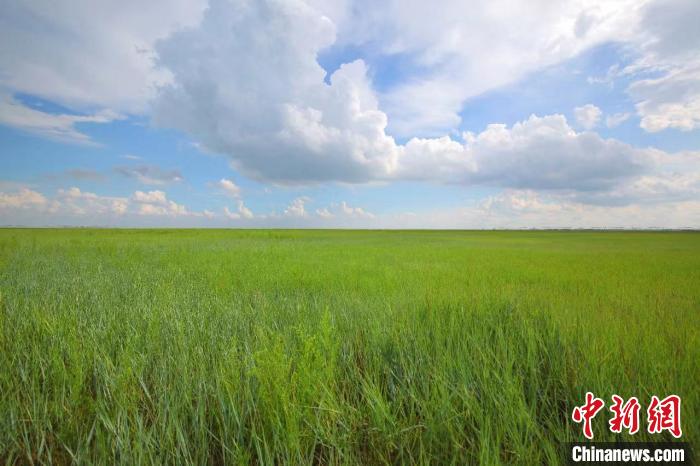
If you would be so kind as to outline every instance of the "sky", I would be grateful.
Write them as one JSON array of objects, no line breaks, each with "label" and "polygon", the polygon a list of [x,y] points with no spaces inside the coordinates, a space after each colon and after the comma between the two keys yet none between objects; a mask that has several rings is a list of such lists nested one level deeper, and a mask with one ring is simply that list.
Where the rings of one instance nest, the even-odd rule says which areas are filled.
[{"label": "sky", "polygon": [[700,228],[700,20],[698,0],[517,1],[329,0],[74,0],[7,0],[0,3],[0,226],[399,228]]}]

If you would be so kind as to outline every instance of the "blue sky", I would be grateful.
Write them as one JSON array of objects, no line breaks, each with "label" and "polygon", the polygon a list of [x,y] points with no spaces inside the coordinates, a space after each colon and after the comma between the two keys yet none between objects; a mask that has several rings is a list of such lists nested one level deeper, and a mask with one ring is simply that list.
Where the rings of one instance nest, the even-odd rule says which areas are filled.
[{"label": "blue sky", "polygon": [[363,228],[700,227],[700,35],[686,18],[700,15],[700,4],[691,0],[531,3],[503,0],[490,5],[445,1],[437,13],[421,2],[214,0],[150,3],[146,8],[138,2],[77,2],[68,9],[38,1],[6,2],[0,9],[0,192],[0,225],[189,226],[218,227],[354,227]]}]

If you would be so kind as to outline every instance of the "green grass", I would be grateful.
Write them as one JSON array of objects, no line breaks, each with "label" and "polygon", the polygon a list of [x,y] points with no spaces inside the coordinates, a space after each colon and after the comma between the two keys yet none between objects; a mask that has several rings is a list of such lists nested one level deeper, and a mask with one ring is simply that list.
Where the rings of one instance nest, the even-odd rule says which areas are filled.
[{"label": "green grass", "polygon": [[5,463],[192,464],[340,464],[473,463],[554,464],[562,462],[561,442],[582,439],[581,428],[570,421],[571,411],[589,389],[609,405],[594,421],[595,440],[663,440],[669,435],[614,436],[606,430],[611,393],[639,397],[644,411],[652,394],[682,396],[684,439],[698,445],[700,422],[700,234],[640,232],[456,232],[149,230],[30,230],[0,229],[0,461]]}]

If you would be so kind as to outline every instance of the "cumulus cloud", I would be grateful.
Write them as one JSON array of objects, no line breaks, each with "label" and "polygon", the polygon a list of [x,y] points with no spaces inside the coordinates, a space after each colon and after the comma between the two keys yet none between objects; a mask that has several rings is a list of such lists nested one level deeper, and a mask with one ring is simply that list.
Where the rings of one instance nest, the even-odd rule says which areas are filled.
[{"label": "cumulus cloud", "polygon": [[96,215],[109,214],[122,215],[127,211],[128,205],[128,199],[119,197],[100,196],[94,193],[81,191],[78,187],[72,187],[68,189],[60,189],[57,194],[53,208],[54,212],[59,211],[70,214],[79,215]]},{"label": "cumulus cloud", "polygon": [[114,172],[126,177],[135,179],[142,184],[158,186],[179,182],[183,180],[183,176],[179,170],[165,170],[157,166],[149,165],[134,166],[136,167],[122,166],[114,167]]},{"label": "cumulus cloud", "polygon": [[228,218],[234,220],[240,219],[241,217],[239,213],[231,211],[226,205],[224,208],[224,215]]},{"label": "cumulus cloud", "polygon": [[42,207],[48,204],[47,199],[40,193],[25,187],[22,187],[15,192],[0,192],[0,209],[20,209]]},{"label": "cumulus cloud", "polygon": [[[251,116],[255,111],[243,111],[249,103],[262,116],[271,102],[294,105],[302,100],[302,115],[310,108],[323,112],[322,125],[332,131],[335,125],[328,125],[328,110],[305,96],[319,86],[315,75],[326,76],[315,62],[315,55],[331,46],[370,46],[378,56],[400,59],[413,74],[375,96],[386,115],[390,135],[430,137],[448,133],[460,123],[460,112],[467,99],[517,80],[538,69],[566,60],[589,48],[607,42],[625,43],[654,67],[674,70],[696,62],[699,41],[697,32],[698,2],[693,0],[539,2],[535,4],[506,0],[470,5],[468,15],[461,0],[442,1],[438,12],[432,5],[420,0],[374,2],[369,0],[300,1],[188,0],[139,2],[132,0],[99,6],[88,0],[73,2],[70,8],[59,8],[50,0],[9,1],[0,5],[0,85],[11,93],[22,92],[43,97],[83,111],[110,108],[121,113],[149,113],[148,103],[163,84],[188,87],[181,99],[216,90],[216,97],[201,105],[217,115],[241,116],[229,111],[232,107]],[[662,103],[640,107],[639,113],[665,111]],[[205,120],[198,131],[216,134],[222,132]],[[669,118],[669,127],[688,127],[686,118]],[[219,136],[224,147],[243,136]],[[285,113],[276,108],[270,127]],[[177,126],[194,126],[181,121],[196,118],[179,116]],[[238,92],[251,98],[230,96],[237,85]],[[227,77],[236,78],[219,90]],[[317,100],[329,100],[323,91]],[[203,19],[203,12],[209,3],[210,11]],[[173,84],[171,72],[180,75]],[[253,119],[249,125],[256,126],[261,119]],[[187,57],[195,59],[188,69]],[[293,99],[279,99],[280,94]]]},{"label": "cumulus cloud", "polygon": [[[613,65],[603,79],[607,83],[622,75],[634,82],[627,88],[643,129],[653,132],[669,129],[696,130],[700,124],[700,37],[695,22],[700,4],[694,0],[666,0],[602,2],[540,2],[535,5],[507,0],[472,6],[465,16],[463,2],[448,0],[438,10],[424,1],[390,1],[212,0],[203,14],[205,2],[131,2],[97,7],[85,0],[68,10],[40,0],[11,2],[0,5],[1,123],[64,141],[90,143],[80,124],[107,123],[130,112],[148,114],[156,124],[184,131],[204,150],[227,155],[240,173],[264,182],[287,184],[391,182],[405,180],[487,186],[518,194],[510,204],[543,212],[552,199],[578,206],[631,205],[636,201],[688,202],[697,192],[695,161],[679,169],[673,155],[604,138],[589,130],[599,125],[603,114],[593,103],[575,109],[576,122],[571,125],[562,115],[533,116],[512,125],[490,124],[481,132],[456,135],[464,101],[605,42],[622,42],[638,60],[626,69]],[[121,199],[67,190],[42,204],[46,210],[55,202],[78,211],[121,209],[126,214],[211,217],[212,211],[196,213],[167,198],[163,191],[140,191]],[[372,86],[373,71],[364,60],[355,60],[327,73],[317,62],[319,54],[334,46],[369,46],[382,58],[396,59],[412,72],[388,85]],[[279,217],[293,219],[370,218],[364,210],[343,203],[310,210],[306,197],[295,199]],[[123,174],[155,186],[182,179],[181,173],[146,166],[117,168]],[[12,96],[23,91],[81,110],[81,115],[47,113],[27,106]],[[240,187],[223,177],[216,186],[236,200],[235,208],[215,217],[258,218],[240,201]],[[6,205],[31,195],[14,189],[2,195]],[[606,126],[615,127],[630,117],[626,112],[606,117]]]},{"label": "cumulus cloud", "polygon": [[374,218],[374,214],[367,211],[360,207],[354,207],[350,206],[344,201],[342,201],[339,206],[339,210],[343,215],[351,217],[364,218]]},{"label": "cumulus cloud", "polygon": [[614,139],[604,139],[594,132],[577,132],[569,126],[564,115],[553,115],[538,117],[533,115],[526,120],[515,124],[510,128],[502,124],[492,124],[479,134],[465,133],[465,144],[446,138],[428,140],[414,139],[408,142],[403,151],[398,176],[402,178],[439,180],[464,184],[478,184],[525,189],[572,189],[579,190],[606,189],[624,180],[652,169],[653,163],[653,151],[638,149]]},{"label": "cumulus cloud", "polygon": [[380,102],[389,116],[390,133],[405,137],[418,136],[427,137],[445,134],[460,122],[460,112],[467,99],[519,80],[531,72],[573,57],[585,49],[611,40],[624,41],[630,39],[637,20],[639,2],[628,0],[612,2],[524,2],[505,0],[470,4],[466,13],[464,1],[441,1],[439,9],[421,0],[363,2],[361,7],[351,8],[344,18],[339,19],[339,42],[376,44],[384,54],[400,57],[416,70],[415,76],[382,92]]},{"label": "cumulus cloud", "polygon": [[133,194],[132,198],[134,202],[148,204],[165,205],[167,202],[167,200],[165,192],[159,190],[149,191],[150,192],[137,191]]},{"label": "cumulus cloud", "polygon": [[[228,154],[237,168],[255,179],[280,183],[303,183],[329,181],[360,182],[409,178],[432,181],[493,184],[519,188],[554,188],[568,185],[585,189],[610,185],[617,180],[643,172],[646,161],[645,151],[593,134],[575,132],[562,116],[533,117],[510,128],[494,124],[478,135],[468,135],[465,144],[449,138],[412,138],[402,146],[386,133],[387,117],[380,109],[367,77],[366,65],[360,60],[339,67],[325,83],[325,73],[316,61],[317,52],[333,42],[336,30],[329,19],[303,2],[291,1],[269,8],[267,2],[235,4],[218,0],[205,13],[201,25],[175,33],[157,46],[161,65],[172,71],[173,83],[163,89],[155,105],[157,122],[186,131],[213,152]],[[591,104],[582,108],[587,128],[600,120],[600,110]]]},{"label": "cumulus cloud", "polygon": [[[698,127],[700,81],[697,72],[699,62],[700,38],[696,21],[700,14],[700,1],[688,0],[546,2],[528,3],[505,0],[470,6],[468,15],[464,14],[463,1],[443,1],[438,13],[431,4],[418,0],[369,2],[361,8],[347,8],[344,15],[329,13],[338,23],[338,43],[377,43],[384,53],[400,57],[415,67],[415,76],[382,92],[378,98],[387,115],[390,133],[405,137],[442,135],[459,125],[464,104],[470,98],[518,80],[531,72],[573,57],[585,50],[603,43],[624,43],[627,55],[640,57],[634,66],[623,71],[632,75],[661,74],[664,79],[641,79],[644,83],[630,89],[644,130],[657,131],[668,128],[687,130]],[[616,63],[603,78],[591,77],[589,81],[611,84],[622,71]]]},{"label": "cumulus cloud", "polygon": [[157,84],[167,82],[168,74],[153,67],[153,42],[182,26],[197,24],[207,0],[153,0],[146,2],[131,0],[98,3],[90,0],[76,0],[67,5],[48,0],[7,0],[0,3],[0,61],[2,68],[0,75],[0,86],[11,91],[36,95],[81,110],[100,108],[110,108],[121,113],[144,112]]},{"label": "cumulus cloud", "polygon": [[240,187],[230,180],[223,177],[218,183],[217,181],[217,186],[228,196],[236,198],[240,196]]},{"label": "cumulus cloud", "polygon": [[647,173],[630,179],[608,190],[575,192],[568,192],[568,198],[584,204],[590,204],[611,206],[618,205],[629,205],[637,203],[644,203],[650,205],[665,203],[672,203],[700,198],[700,152],[682,152],[671,154],[660,151],[654,151],[650,154],[655,168]]},{"label": "cumulus cloud", "polygon": [[580,202],[587,204],[610,206],[619,205],[628,205],[641,202],[650,205],[667,202],[687,201],[700,198],[700,173],[670,173],[661,175],[643,176],[635,179],[611,191],[580,193],[570,197]]},{"label": "cumulus cloud", "polygon": [[693,200],[683,200],[670,203],[661,203],[649,205],[637,203],[627,203],[617,206],[606,206],[586,204],[551,193],[546,195],[529,190],[506,190],[505,192],[492,196],[480,201],[475,205],[453,211],[454,220],[463,224],[484,228],[646,228],[653,227],[676,228],[688,228],[700,224],[700,202]]},{"label": "cumulus cloud", "polygon": [[587,104],[580,107],[576,107],[574,110],[574,114],[577,121],[583,128],[589,130],[597,126],[600,120],[602,115],[602,111],[596,106],[592,104]]},{"label": "cumulus cloud", "polygon": [[[571,57],[590,46],[612,39],[620,41],[629,37],[637,18],[638,2],[631,0],[612,2],[540,2],[535,6],[512,0],[470,5],[467,15],[462,1],[450,0],[442,2],[439,11],[421,0],[376,2],[364,0],[262,2],[213,0],[152,0],[146,4],[133,0],[98,5],[88,0],[77,0],[68,8],[60,8],[48,0],[10,0],[0,5],[0,60],[3,64],[0,86],[10,90],[40,96],[77,109],[111,108],[122,113],[148,113],[148,102],[159,87],[170,82],[172,57],[162,60],[164,45],[156,50],[154,44],[183,28],[199,26],[205,6],[210,2],[211,16],[225,15],[217,24],[205,18],[201,29],[210,29],[210,36],[230,43],[229,36],[237,36],[242,51],[250,50],[250,60],[237,70],[264,77],[261,57],[272,57],[282,41],[289,42],[287,53],[306,48],[315,53],[334,44],[339,46],[371,44],[379,55],[403,57],[418,75],[382,93],[380,98],[389,115],[393,132],[405,136],[442,134],[459,123],[459,113],[464,100],[516,80],[534,70]],[[297,54],[284,53],[276,63],[285,70],[273,69],[269,79],[283,77]],[[205,54],[217,50],[200,41],[180,54],[197,48]],[[216,55],[210,57],[211,66],[224,71],[226,63],[213,64],[220,58]],[[247,24],[230,22],[233,15],[244,18]],[[260,29],[261,35],[253,37],[245,31]],[[164,67],[152,67],[159,56]]]},{"label": "cumulus cloud", "polygon": [[53,197],[47,197],[40,193],[24,187],[19,189],[12,193],[0,193],[0,209],[10,213],[21,211],[30,211],[36,214],[40,213],[45,216],[32,219],[33,224],[38,219],[43,219],[49,224],[57,220],[64,221],[81,221],[77,219],[86,219],[90,222],[102,220],[103,222],[110,223],[122,217],[129,216],[147,217],[151,216],[176,218],[181,217],[208,217],[207,212],[191,212],[185,206],[168,199],[164,191],[137,191],[128,197],[100,195],[92,192],[84,191],[74,186],[66,189],[59,189]]},{"label": "cumulus cloud", "polygon": [[653,227],[676,228],[697,228],[700,224],[700,177],[696,169],[700,161],[700,153],[675,153],[673,168],[659,176],[643,176],[607,192],[605,199],[597,191],[585,192],[566,190],[539,191],[528,189],[507,189],[455,208],[376,215],[346,202],[333,203],[310,214],[305,206],[312,201],[307,197],[296,198],[283,214],[254,215],[240,200],[233,211],[226,206],[220,215],[206,209],[200,212],[190,211],[170,201],[165,193],[158,191],[144,192],[138,191],[128,197],[108,196],[83,191],[76,187],[59,190],[54,197],[48,197],[34,190],[11,183],[0,183],[4,191],[0,192],[1,224],[59,224],[121,225],[128,226],[167,222],[203,226],[231,226],[230,220],[245,221],[246,225],[265,227],[294,226],[315,227],[388,228],[506,228],[644,228]]},{"label": "cumulus cloud", "polygon": [[289,217],[303,218],[308,216],[308,214],[305,207],[306,203],[310,201],[310,198],[304,196],[295,199],[288,205],[284,211],[284,216]]},{"label": "cumulus cloud", "polygon": [[157,46],[160,65],[172,72],[173,84],[164,87],[155,105],[155,120],[158,124],[183,130],[212,152],[230,154],[236,168],[251,177],[282,183],[325,181],[332,180],[356,182],[368,181],[378,173],[387,173],[395,162],[395,142],[385,134],[386,115],[380,111],[368,80],[366,65],[360,60],[342,66],[325,82],[325,72],[316,61],[317,53],[334,41],[334,25],[329,19],[301,1],[279,2],[264,1],[235,3],[217,0],[211,4],[199,26],[175,33]]},{"label": "cumulus cloud", "polygon": [[224,215],[226,218],[235,220],[243,218],[244,219],[250,219],[254,218],[253,212],[245,206],[243,200],[238,200],[236,204],[236,211],[231,211],[228,207],[224,207]]},{"label": "cumulus cloud", "polygon": [[669,71],[660,78],[639,80],[630,85],[628,91],[632,97],[637,100],[636,109],[641,118],[640,126],[648,132],[657,132],[669,128],[674,128],[684,131],[689,131],[700,127],[700,59],[695,67],[684,66]]},{"label": "cumulus cloud", "polygon": [[243,218],[253,218],[254,215],[251,210],[247,208],[242,200],[237,201],[237,207],[238,211]]},{"label": "cumulus cloud", "polygon": [[491,125],[483,132],[469,139],[471,143],[468,147],[474,155],[477,167],[474,179],[483,183],[500,185],[506,187],[537,189],[551,189],[564,188],[584,190],[606,188],[624,179],[642,172],[651,164],[649,153],[613,139],[604,139],[595,133],[577,133],[568,125],[563,115],[551,115],[544,117],[531,116],[528,120],[514,125],[509,129],[502,125]]},{"label": "cumulus cloud", "polygon": [[190,214],[186,207],[171,200],[167,199],[165,192],[159,190],[149,191],[150,192],[137,191],[132,195],[131,199],[137,206],[137,213],[141,215],[171,216],[175,217],[180,216],[185,216]]},{"label": "cumulus cloud", "polygon": [[340,218],[359,219],[371,219],[375,218],[375,215],[360,207],[356,207],[350,206],[346,201],[342,201],[339,203],[334,203],[326,207],[316,209],[315,214],[322,219],[336,219]]},{"label": "cumulus cloud", "polygon": [[149,216],[153,215],[158,216],[183,216],[188,214],[188,213],[185,207],[170,200],[170,203],[166,205],[148,204],[141,204],[138,208],[138,214]]},{"label": "cumulus cloud", "polygon": [[697,19],[700,14],[700,5],[694,0],[657,0],[644,3],[641,22],[641,31],[646,41],[645,46],[648,52],[655,55],[658,60],[665,57],[675,60],[688,60],[697,59],[697,51],[700,47],[700,33],[697,27]]},{"label": "cumulus cloud", "polygon": [[529,189],[524,191],[510,191],[494,196],[489,197],[481,203],[482,207],[488,210],[495,210],[506,209],[524,212],[538,211],[553,212],[558,212],[564,209],[562,205],[542,200],[539,194]]},{"label": "cumulus cloud", "polygon": [[655,0],[644,5],[637,35],[639,59],[622,71],[622,74],[644,77],[633,82],[627,90],[636,103],[636,111],[640,118],[640,126],[651,133],[671,128],[687,131],[700,128],[700,44],[700,34],[696,19],[700,16],[700,2],[693,0]]}]

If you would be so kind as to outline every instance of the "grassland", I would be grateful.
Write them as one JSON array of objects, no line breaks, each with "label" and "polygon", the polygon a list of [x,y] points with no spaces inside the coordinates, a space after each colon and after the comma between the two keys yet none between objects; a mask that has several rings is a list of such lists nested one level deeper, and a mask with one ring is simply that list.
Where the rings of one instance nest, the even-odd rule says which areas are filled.
[{"label": "grassland", "polygon": [[[700,234],[648,232],[451,232],[112,230],[6,230],[0,230],[0,461],[10,463],[230,464],[325,464],[470,463],[561,464],[560,442],[582,439],[580,427],[569,421],[571,410],[589,390],[608,401],[612,393],[639,397],[645,407],[651,394],[682,396],[684,438],[697,448],[700,424]],[[596,440],[615,439],[607,430],[608,412],[593,421]],[[638,433],[634,440],[669,438]]]}]

